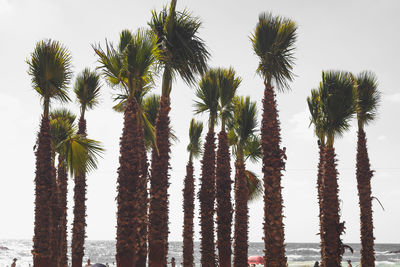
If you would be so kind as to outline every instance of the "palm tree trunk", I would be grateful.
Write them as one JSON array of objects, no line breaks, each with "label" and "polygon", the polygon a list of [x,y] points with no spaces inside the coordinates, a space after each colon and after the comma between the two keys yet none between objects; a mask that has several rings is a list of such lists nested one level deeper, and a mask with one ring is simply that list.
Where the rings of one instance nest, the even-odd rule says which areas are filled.
[{"label": "palm tree trunk", "polygon": [[245,172],[245,166],[242,159],[238,159],[235,164],[236,169],[235,196],[235,219],[234,242],[234,266],[237,267],[247,266],[248,258],[248,196],[248,190],[246,177]]},{"label": "palm tree trunk", "polygon": [[287,263],[287,259],[285,255],[283,212],[282,190],[281,183],[282,170],[284,166],[284,160],[283,162],[284,153],[280,148],[280,125],[278,117],[274,91],[272,87],[269,83],[265,83],[266,88],[264,92],[262,121],[261,134],[261,142],[263,158],[264,190],[264,233],[265,255],[266,266],[286,267]]},{"label": "palm tree trunk", "polygon": [[59,197],[57,191],[57,172],[54,166],[55,161],[53,156],[52,158],[52,170],[51,189],[50,196],[51,202],[49,203],[50,209],[50,222],[51,227],[50,234],[50,261],[52,265],[56,266],[58,258],[60,254],[59,245],[59,240],[58,236],[59,232],[60,214],[59,205]]},{"label": "palm tree trunk", "polygon": [[215,134],[211,126],[206,137],[206,141],[204,145],[204,152],[202,162],[202,172],[200,189],[199,194],[200,207],[201,245],[201,266],[206,267],[212,267],[216,266],[214,238],[214,220],[215,180]]},{"label": "palm tree trunk", "polygon": [[[83,172],[76,175],[74,181],[75,181],[74,192],[74,206],[73,211],[74,217],[72,231],[72,243],[71,245],[72,267],[81,267],[84,254],[84,248],[86,220],[86,203],[85,205],[86,197],[86,174]],[[79,121],[79,125],[78,134],[86,136],[86,120],[81,116]]]},{"label": "palm tree trunk", "polygon": [[373,230],[372,198],[371,197],[371,179],[373,175],[373,171],[371,171],[370,166],[366,142],[366,136],[363,129],[359,129],[358,134],[358,144],[357,153],[356,174],[360,208],[361,244],[361,266],[366,266],[375,267],[374,241]]},{"label": "palm tree trunk", "polygon": [[321,259],[325,258],[323,253],[325,250],[325,242],[323,232],[324,227],[323,226],[323,209],[322,204],[323,194],[322,179],[323,173],[323,169],[324,157],[323,159],[324,151],[324,145],[320,144],[319,145],[319,161],[318,165],[317,184],[318,197],[319,211],[319,222],[320,230],[319,234],[320,234]]},{"label": "palm tree trunk", "polygon": [[169,207],[168,197],[169,177],[168,172],[169,168],[170,148],[169,138],[170,132],[170,121],[169,117],[170,107],[170,102],[168,96],[162,96],[160,100],[160,104],[156,122],[156,139],[157,149],[153,149],[152,153],[151,172],[150,208],[149,215],[149,220],[150,224],[149,231],[149,267],[165,267],[167,263],[168,243],[168,217]]},{"label": "palm tree trunk", "polygon": [[217,212],[217,241],[219,265],[221,267],[231,267],[231,256],[232,252],[231,245],[231,236],[232,214],[231,191],[231,187],[232,181],[230,177],[231,172],[230,161],[230,155],[227,134],[223,129],[218,136],[219,143],[217,153],[216,176],[216,190]]},{"label": "palm tree trunk", "polygon": [[43,116],[41,122],[40,131],[38,135],[38,147],[36,151],[35,191],[35,222],[34,227],[33,248],[32,252],[33,256],[33,261],[34,267],[43,267],[50,266],[50,250],[49,246],[50,240],[50,211],[49,204],[51,200],[50,195],[51,190],[50,186],[52,177],[52,160],[51,135],[49,121],[48,117]]},{"label": "palm tree trunk", "polygon": [[323,209],[323,238],[325,242],[325,248],[323,252],[324,257],[322,261],[322,266],[327,267],[340,267],[341,265],[342,245],[340,236],[344,229],[344,225],[340,223],[339,212],[338,183],[337,179],[338,175],[336,168],[336,164],[334,148],[330,146],[326,146],[324,149],[324,159],[322,183],[323,189],[322,207]]},{"label": "palm tree trunk", "polygon": [[139,123],[137,113],[138,105],[135,99],[131,96],[128,100],[124,115],[124,126],[120,144],[120,158],[119,160],[120,166],[118,170],[117,223],[116,262],[118,267],[126,267],[137,266],[139,248],[141,247],[140,230],[141,222],[145,220],[141,211],[141,207],[147,203],[139,203],[144,192],[140,192],[142,187],[141,178],[142,171],[141,169],[142,165],[141,142],[144,141],[140,139],[142,130]]},{"label": "palm tree trunk", "polygon": [[183,230],[183,266],[188,267],[194,267],[194,240],[193,242],[194,228],[193,222],[194,216],[194,193],[195,189],[193,171],[194,173],[193,165],[190,159],[186,167],[186,176],[184,181],[183,198],[184,221]]},{"label": "palm tree trunk", "polygon": [[59,252],[57,261],[58,263],[58,267],[68,267],[67,249],[68,251],[67,236],[67,200],[68,180],[67,171],[64,164],[64,159],[59,156],[58,171],[57,169],[58,177],[58,187],[57,191],[58,193],[58,202],[59,206],[58,209],[60,213],[59,216],[59,228],[58,232],[59,248]]}]

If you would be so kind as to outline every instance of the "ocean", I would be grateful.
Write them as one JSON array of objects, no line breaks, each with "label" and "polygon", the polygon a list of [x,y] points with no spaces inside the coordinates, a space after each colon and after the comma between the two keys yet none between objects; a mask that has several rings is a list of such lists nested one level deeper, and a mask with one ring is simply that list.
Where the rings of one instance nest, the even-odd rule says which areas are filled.
[{"label": "ocean", "polygon": [[[19,267],[32,266],[32,256],[31,254],[32,244],[31,240],[0,240],[0,267],[10,266],[13,258],[18,258],[17,265]],[[320,260],[319,244],[315,243],[288,243],[286,247],[286,253],[290,266],[306,267],[307,266],[313,267],[315,262]],[[110,267],[115,266],[115,241],[87,241],[84,262],[90,257],[92,263],[108,263]],[[376,258],[376,266],[382,267],[385,266],[400,266],[400,244],[375,244]],[[343,257],[343,261],[351,260],[354,267],[359,266],[360,254],[360,244],[349,244],[354,250],[354,255],[347,251]],[[169,249],[169,259],[175,257],[178,267],[181,262],[182,242],[170,242]],[[263,247],[263,243],[249,243],[249,256],[254,255],[262,255]],[[195,261],[197,266],[200,266],[199,242],[195,243]],[[347,266],[344,261],[342,266]]]}]

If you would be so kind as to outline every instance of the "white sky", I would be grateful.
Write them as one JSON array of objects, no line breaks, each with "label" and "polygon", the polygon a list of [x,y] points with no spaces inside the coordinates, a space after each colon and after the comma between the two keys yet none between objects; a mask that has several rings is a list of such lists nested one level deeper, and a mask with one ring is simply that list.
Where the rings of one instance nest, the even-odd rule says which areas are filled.
[{"label": "white sky", "polygon": [[[185,6],[204,22],[200,34],[210,49],[212,56],[210,66],[233,67],[244,80],[238,93],[251,96],[260,106],[264,83],[255,73],[258,61],[252,51],[249,36],[254,29],[260,12],[267,11],[290,17],[299,24],[295,72],[297,76],[291,86],[293,91],[279,94],[278,99],[283,140],[282,145],[287,147],[288,160],[283,178],[286,233],[286,242],[318,242],[318,212],[316,187],[317,145],[312,129],[308,128],[309,118],[306,101],[311,89],[317,86],[323,69],[342,69],[357,73],[363,70],[371,70],[377,74],[383,96],[379,119],[367,129],[368,145],[372,166],[376,171],[372,183],[374,196],[378,197],[385,207],[384,212],[376,201],[373,202],[376,242],[400,243],[400,216],[398,206],[400,202],[400,168],[397,153],[400,149],[398,138],[400,93],[397,89],[400,39],[398,35],[400,23],[398,0],[306,1],[211,1],[179,0],[177,9],[182,10]],[[135,30],[146,25],[152,9],[160,10],[167,1],[150,0],[146,1],[0,0],[0,110],[2,146],[0,152],[0,238],[33,238],[34,154],[32,148],[35,141],[42,109],[38,96],[31,86],[25,61],[34,48],[36,42],[45,38],[59,40],[68,47],[72,54],[75,74],[85,67],[96,67],[96,58],[90,45],[99,42],[104,45],[105,37],[115,42],[121,29]],[[113,90],[104,84],[102,91],[102,104],[97,108],[87,113],[88,132],[90,137],[101,141],[107,150],[99,165],[99,169],[88,176],[87,235],[89,239],[115,239],[116,211],[116,185],[119,150],[119,140],[122,130],[122,115],[111,111]],[[172,148],[170,199],[170,241],[181,241],[182,221],[182,189],[186,163],[188,156],[186,152],[188,125],[192,116],[193,90],[179,79],[173,84],[171,121],[180,142]],[[338,158],[340,197],[342,201],[342,220],[346,221],[345,242],[359,242],[359,214],[355,175],[356,131],[355,126],[336,142]],[[250,240],[262,242],[263,202],[259,201],[250,205]],[[70,180],[69,214],[72,208],[72,180]],[[261,174],[261,164],[248,167]],[[77,105],[72,103],[67,106],[78,113]],[[195,166],[197,180],[200,168],[198,162]],[[199,228],[196,221],[196,239]],[[69,226],[73,219],[69,215]]]}]

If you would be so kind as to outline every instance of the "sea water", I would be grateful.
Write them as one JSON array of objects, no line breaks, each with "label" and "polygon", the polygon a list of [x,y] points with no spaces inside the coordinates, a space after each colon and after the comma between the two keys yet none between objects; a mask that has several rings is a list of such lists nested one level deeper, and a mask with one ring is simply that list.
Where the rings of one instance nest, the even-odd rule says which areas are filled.
[{"label": "sea water", "polygon": [[[31,240],[0,240],[0,267],[10,266],[13,258],[18,258],[17,266],[25,267],[32,266],[32,253],[31,255],[32,244]],[[319,244],[313,243],[288,243],[286,246],[286,253],[290,267],[299,266],[304,267],[308,266],[313,267],[315,262],[320,260],[320,253]],[[108,263],[110,267],[115,266],[115,241],[92,241],[88,240],[85,245],[85,250],[84,263],[89,257],[92,263]],[[392,267],[396,266],[400,266],[400,244],[375,244],[376,258],[376,266],[388,266]],[[354,267],[359,266],[360,256],[360,244],[348,244],[354,249],[354,255],[347,250],[343,257],[343,266],[347,266],[344,261],[351,260]],[[182,253],[182,242],[169,242],[169,260],[173,257],[176,259],[177,266],[180,266]],[[249,256],[254,255],[262,255],[264,243],[249,243]],[[195,260],[196,266],[200,266],[199,242],[195,242]]]}]

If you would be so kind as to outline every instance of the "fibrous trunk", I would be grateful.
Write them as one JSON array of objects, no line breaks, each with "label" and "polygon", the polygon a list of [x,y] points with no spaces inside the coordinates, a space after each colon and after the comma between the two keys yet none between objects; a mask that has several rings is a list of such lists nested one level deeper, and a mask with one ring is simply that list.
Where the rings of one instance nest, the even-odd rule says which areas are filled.
[{"label": "fibrous trunk", "polygon": [[50,266],[49,262],[50,258],[50,250],[49,246],[50,240],[50,209],[49,204],[51,200],[50,197],[50,188],[52,176],[52,160],[51,137],[49,121],[47,117],[43,116],[41,122],[40,131],[38,135],[38,147],[36,151],[35,191],[35,218],[33,244],[33,263],[35,267],[43,267]]},{"label": "fibrous trunk", "polygon": [[65,167],[64,160],[63,158],[59,156],[59,160],[57,172],[57,186],[58,202],[59,206],[58,210],[60,211],[58,236],[59,248],[59,253],[57,261],[59,267],[68,267],[67,249],[68,251],[67,236],[67,202],[68,180],[67,171]]},{"label": "fibrous trunk", "polygon": [[244,164],[242,160],[238,159],[235,164],[236,169],[235,186],[235,218],[234,241],[234,266],[237,267],[247,266],[248,256],[248,205],[247,207],[248,199],[248,190]]},{"label": "fibrous trunk", "polygon": [[[72,267],[81,267],[84,254],[84,245],[86,229],[86,189],[86,173],[80,172],[75,175],[74,196],[74,205],[73,212],[74,216],[72,230],[71,254],[72,260]],[[81,116],[79,123],[78,133],[86,137],[86,120]]]},{"label": "fibrous trunk", "polygon": [[59,227],[61,212],[59,208],[59,196],[57,192],[57,171],[54,165],[54,156],[52,162],[52,170],[51,189],[50,196],[51,202],[49,203],[50,209],[50,256],[50,264],[56,266],[57,266],[58,260],[60,254],[59,241],[59,234],[60,230]]},{"label": "fibrous trunk", "polygon": [[204,150],[202,162],[202,169],[201,182],[199,194],[200,208],[200,222],[201,230],[200,228],[201,244],[201,266],[208,267],[212,267],[216,266],[214,238],[214,216],[215,208],[214,210],[215,190],[215,133],[211,127],[206,137],[206,141],[204,145]]},{"label": "fibrous trunk", "polygon": [[322,204],[323,192],[322,181],[323,165],[324,157],[323,159],[324,149],[324,145],[320,144],[319,145],[319,161],[318,165],[317,184],[318,197],[319,211],[319,223],[320,229],[319,227],[320,241],[320,245],[321,249],[320,251],[321,255],[321,259],[323,259],[324,258],[325,244],[323,232],[323,213]]},{"label": "fibrous trunk", "polygon": [[231,255],[232,254],[231,243],[232,210],[231,195],[231,187],[232,181],[230,176],[231,172],[230,161],[230,155],[227,135],[225,131],[221,131],[218,136],[219,143],[218,144],[216,170],[216,190],[217,212],[217,242],[218,252],[219,266],[224,267],[231,267]]},{"label": "fibrous trunk", "polygon": [[361,266],[366,266],[375,267],[374,241],[373,230],[372,198],[371,195],[371,179],[373,175],[373,171],[371,171],[368,153],[367,149],[365,132],[361,129],[359,129],[358,134],[357,160],[356,167],[356,174],[360,208],[361,246]]},{"label": "fibrous trunk", "polygon": [[194,245],[193,241],[194,227],[193,223],[194,215],[194,191],[195,189],[193,171],[194,173],[193,166],[191,159],[186,166],[186,176],[184,180],[183,199],[184,222],[183,229],[183,266],[188,267],[194,267]]},{"label": "fibrous trunk", "polygon": [[337,181],[338,173],[336,169],[336,164],[334,148],[331,146],[324,146],[324,160],[322,177],[323,195],[322,199],[323,219],[323,239],[325,244],[323,254],[322,266],[327,267],[337,267],[341,266],[342,245],[340,236],[344,229],[344,225],[340,223],[339,213],[338,180]]},{"label": "fibrous trunk", "polygon": [[151,174],[150,185],[151,183],[150,196],[149,226],[149,267],[165,267],[167,263],[168,243],[168,217],[169,207],[168,197],[169,177],[168,172],[169,168],[170,148],[169,138],[170,130],[169,126],[170,122],[169,118],[170,104],[169,98],[163,95],[160,100],[160,104],[156,122],[156,139],[157,149],[152,150]]},{"label": "fibrous trunk", "polygon": [[264,221],[263,225],[264,231],[265,256],[266,266],[283,267],[287,266],[287,259],[285,255],[284,233],[283,216],[282,212],[283,208],[281,180],[282,172],[284,165],[284,152],[280,147],[281,138],[280,137],[280,128],[277,111],[275,98],[275,94],[272,87],[266,83],[263,102],[263,110],[261,134],[261,142],[263,162],[264,198]]}]

